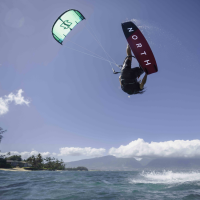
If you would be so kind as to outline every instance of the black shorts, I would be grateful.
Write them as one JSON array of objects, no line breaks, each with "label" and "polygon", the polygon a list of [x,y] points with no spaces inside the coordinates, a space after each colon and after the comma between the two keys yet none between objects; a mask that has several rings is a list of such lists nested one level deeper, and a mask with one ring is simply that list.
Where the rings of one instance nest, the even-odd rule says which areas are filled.
[{"label": "black shorts", "polygon": [[132,79],[133,80],[140,76],[143,72],[144,72],[142,68],[139,67],[131,68],[131,60],[128,59],[128,55],[125,59],[124,63],[122,67],[121,74],[121,78],[124,79],[130,79],[128,80]]}]

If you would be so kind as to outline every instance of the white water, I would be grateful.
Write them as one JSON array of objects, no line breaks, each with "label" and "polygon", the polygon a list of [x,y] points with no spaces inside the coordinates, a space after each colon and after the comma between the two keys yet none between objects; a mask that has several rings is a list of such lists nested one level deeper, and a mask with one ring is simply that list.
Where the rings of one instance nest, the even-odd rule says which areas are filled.
[{"label": "white water", "polygon": [[144,172],[140,173],[137,179],[131,179],[130,182],[133,183],[144,183],[161,184],[174,184],[178,183],[180,184],[188,182],[200,181],[200,172],[194,172],[196,171],[188,172],[175,172],[171,171],[155,172],[156,171],[148,172]]}]

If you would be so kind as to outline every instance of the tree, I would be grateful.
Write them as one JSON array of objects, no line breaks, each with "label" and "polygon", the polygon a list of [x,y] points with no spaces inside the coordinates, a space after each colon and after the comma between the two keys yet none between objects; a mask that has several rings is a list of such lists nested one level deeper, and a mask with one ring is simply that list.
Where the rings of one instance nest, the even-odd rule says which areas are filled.
[{"label": "tree", "polygon": [[36,168],[36,159],[34,155],[31,156],[32,162],[33,163],[31,163],[34,168]]},{"label": "tree", "polygon": [[37,170],[42,169],[43,169],[43,159],[40,153],[39,155],[38,153],[37,157],[33,155],[26,160],[25,161],[31,164],[34,169],[39,169]]},{"label": "tree", "polygon": [[[6,162],[5,155],[0,155],[0,168],[11,168],[11,165],[7,163]],[[0,143],[3,137],[2,135],[5,131],[6,133],[6,130],[2,130],[4,129],[0,127]]]},{"label": "tree", "polygon": [[46,168],[52,169],[52,171],[55,167],[54,166],[54,162],[52,162],[56,159],[53,157],[54,158],[49,157],[46,157],[44,160],[47,162],[45,164]]},{"label": "tree", "polygon": [[[2,130],[4,129],[0,127],[0,143],[3,137],[2,135],[5,131],[6,133],[6,130]],[[1,160],[2,159],[5,159],[5,155],[0,155]],[[0,150],[0,152],[1,152],[1,151]]]},{"label": "tree", "polygon": [[47,157],[43,159],[40,153],[39,155],[38,153],[37,157],[33,155],[33,156],[30,157],[26,160],[24,160],[32,165],[32,169],[37,170],[45,169],[50,170],[64,170],[65,168],[64,162],[62,160],[60,161],[57,159],[49,157]]},{"label": "tree", "polygon": [[6,130],[2,130],[4,129],[0,127],[0,143],[2,138],[4,137],[2,135],[5,131],[6,133]]},{"label": "tree", "polygon": [[22,161],[21,155],[12,155],[14,156],[7,157],[6,160],[11,160]]},{"label": "tree", "polygon": [[43,159],[40,153],[37,155],[36,161],[37,167],[38,169],[42,169],[43,167]]},{"label": "tree", "polygon": [[6,162],[6,159],[0,157],[0,168],[11,168],[11,165]]}]

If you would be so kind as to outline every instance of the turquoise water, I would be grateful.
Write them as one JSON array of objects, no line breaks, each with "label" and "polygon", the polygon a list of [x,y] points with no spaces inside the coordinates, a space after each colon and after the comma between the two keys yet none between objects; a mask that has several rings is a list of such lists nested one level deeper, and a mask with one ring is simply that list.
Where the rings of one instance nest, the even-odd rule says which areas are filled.
[{"label": "turquoise water", "polygon": [[15,171],[17,172],[0,171],[0,200],[8,200],[12,199],[17,200],[32,200],[36,199],[43,200],[53,199],[58,200],[94,200],[96,199],[109,200],[166,200],[171,199],[196,200],[200,200],[200,171],[195,171],[191,172],[187,171],[182,172],[168,171],[154,171],[142,172],[138,171],[126,172],[100,172],[96,171],[82,172],[54,171],[27,171],[23,172]]}]

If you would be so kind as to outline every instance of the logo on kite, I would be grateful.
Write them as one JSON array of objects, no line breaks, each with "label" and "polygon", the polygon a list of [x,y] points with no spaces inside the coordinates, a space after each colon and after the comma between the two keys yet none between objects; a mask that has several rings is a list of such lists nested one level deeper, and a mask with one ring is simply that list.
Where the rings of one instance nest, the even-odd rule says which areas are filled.
[{"label": "logo on kite", "polygon": [[71,28],[70,27],[72,23],[70,22],[68,21],[70,20],[67,20],[65,21],[59,26],[62,27],[65,29]]},{"label": "logo on kite", "polygon": [[138,28],[133,22],[129,21],[129,22],[122,23],[122,27],[123,31],[131,49],[140,65],[146,73],[147,74],[151,74],[157,72],[158,70],[155,58],[151,49],[147,41],[141,32]]},{"label": "logo on kite", "polygon": [[70,10],[68,10],[59,16],[57,20],[55,22],[52,28],[52,34],[55,40],[61,44],[63,43],[63,41],[69,32],[80,22],[86,18],[78,11],[73,9]]}]

